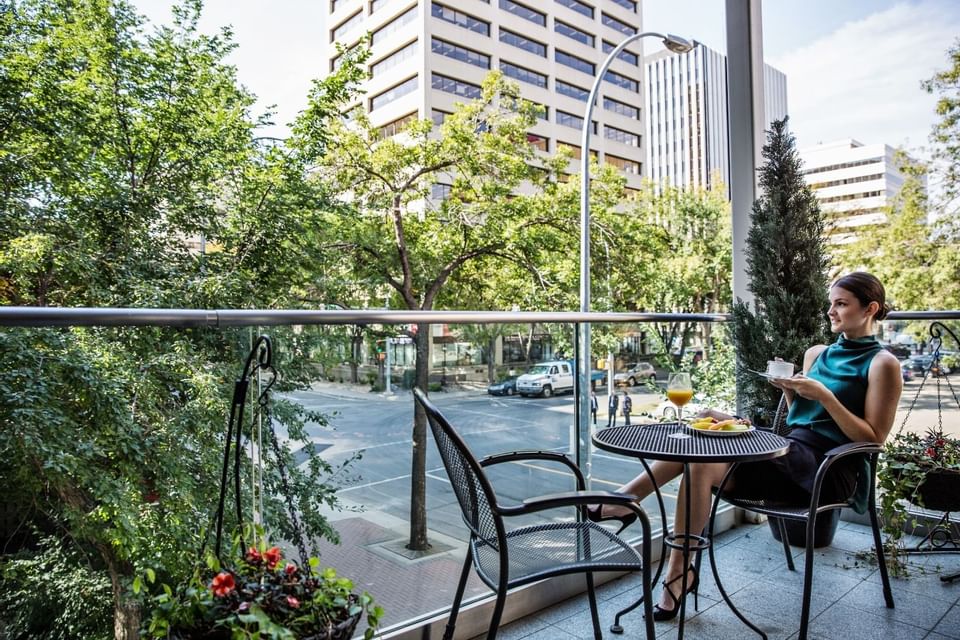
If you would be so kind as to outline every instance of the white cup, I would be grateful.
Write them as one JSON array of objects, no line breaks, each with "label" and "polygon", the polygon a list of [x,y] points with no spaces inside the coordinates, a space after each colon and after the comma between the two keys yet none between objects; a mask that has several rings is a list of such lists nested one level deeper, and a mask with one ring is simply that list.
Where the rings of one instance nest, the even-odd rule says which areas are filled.
[{"label": "white cup", "polygon": [[793,376],[795,367],[793,363],[776,360],[771,360],[767,362],[767,373],[773,377],[782,378],[788,378]]}]

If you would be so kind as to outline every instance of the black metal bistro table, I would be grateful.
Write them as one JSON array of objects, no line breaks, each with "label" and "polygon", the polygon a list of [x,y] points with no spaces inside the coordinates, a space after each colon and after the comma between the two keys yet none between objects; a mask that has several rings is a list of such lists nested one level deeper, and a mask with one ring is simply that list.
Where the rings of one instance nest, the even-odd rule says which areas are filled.
[{"label": "black metal bistro table", "polygon": [[[722,491],[733,470],[739,463],[766,460],[785,455],[789,447],[788,440],[769,431],[758,429],[748,432],[722,436],[701,434],[682,423],[672,422],[644,425],[631,425],[601,429],[593,435],[592,440],[597,447],[606,451],[640,459],[649,475],[646,460],[663,460],[683,463],[683,479],[685,486],[689,486],[689,465],[693,463],[734,463],[722,480],[711,510],[706,536],[689,533],[690,493],[685,491],[685,534],[667,534],[663,502],[659,487],[656,491],[664,526],[664,545],[671,548],[682,549],[685,567],[689,565],[691,552],[708,549],[712,572],[718,588],[728,607],[748,626],[766,640],[766,634],[752,623],[736,608],[723,588],[717,569],[711,541],[715,516]],[[678,639],[683,637],[686,597],[680,603]],[[618,613],[612,632],[623,633],[619,623],[620,616],[636,607],[639,602]],[[686,593],[688,572],[684,571],[681,581],[681,593]],[[661,564],[654,581],[658,580],[666,559]]]}]

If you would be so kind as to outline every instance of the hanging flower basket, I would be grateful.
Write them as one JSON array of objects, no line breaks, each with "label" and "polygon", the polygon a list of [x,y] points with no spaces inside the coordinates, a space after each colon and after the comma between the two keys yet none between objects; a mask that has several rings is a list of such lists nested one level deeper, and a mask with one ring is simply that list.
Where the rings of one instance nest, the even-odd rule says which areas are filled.
[{"label": "hanging flower basket", "polygon": [[[884,472],[887,477],[886,488],[898,498],[925,509],[948,512],[960,511],[960,443],[957,439],[946,437],[940,432],[929,432],[924,438],[911,433],[898,435],[886,447],[887,451],[883,465]],[[930,455],[936,452],[939,460]],[[911,455],[904,450],[913,450]]]}]

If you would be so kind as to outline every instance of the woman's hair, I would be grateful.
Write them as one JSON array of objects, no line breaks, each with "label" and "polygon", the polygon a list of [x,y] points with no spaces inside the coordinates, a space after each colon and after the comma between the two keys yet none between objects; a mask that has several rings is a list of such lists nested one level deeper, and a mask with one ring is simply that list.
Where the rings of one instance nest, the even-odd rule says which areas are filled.
[{"label": "woman's hair", "polygon": [[874,315],[874,320],[879,321],[884,319],[892,308],[885,302],[885,289],[881,282],[872,274],[865,272],[852,272],[837,279],[830,287],[839,287],[853,294],[864,307],[868,306],[870,302],[877,302],[879,306],[878,310]]}]

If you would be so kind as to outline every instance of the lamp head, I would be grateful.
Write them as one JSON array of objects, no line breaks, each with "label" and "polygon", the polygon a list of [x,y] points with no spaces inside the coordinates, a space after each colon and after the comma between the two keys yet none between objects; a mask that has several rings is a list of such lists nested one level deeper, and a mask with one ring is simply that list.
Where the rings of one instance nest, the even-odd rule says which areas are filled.
[{"label": "lamp head", "polygon": [[685,53],[690,51],[696,46],[697,42],[695,41],[688,40],[684,38],[670,34],[668,34],[662,40],[664,47],[675,53]]}]

